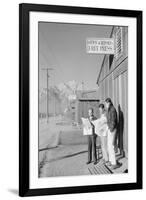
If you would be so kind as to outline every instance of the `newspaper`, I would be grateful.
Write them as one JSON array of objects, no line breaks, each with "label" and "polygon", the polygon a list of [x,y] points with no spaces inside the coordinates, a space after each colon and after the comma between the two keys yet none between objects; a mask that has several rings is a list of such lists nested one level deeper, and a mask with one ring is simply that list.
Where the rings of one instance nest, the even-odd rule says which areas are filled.
[{"label": "newspaper", "polygon": [[107,124],[107,120],[105,116],[103,114],[100,118],[94,121],[92,121],[92,123],[95,127],[95,134],[97,134],[99,136],[107,136],[108,127]]},{"label": "newspaper", "polygon": [[83,127],[83,135],[92,135],[92,126],[88,118],[80,118],[82,119]]}]

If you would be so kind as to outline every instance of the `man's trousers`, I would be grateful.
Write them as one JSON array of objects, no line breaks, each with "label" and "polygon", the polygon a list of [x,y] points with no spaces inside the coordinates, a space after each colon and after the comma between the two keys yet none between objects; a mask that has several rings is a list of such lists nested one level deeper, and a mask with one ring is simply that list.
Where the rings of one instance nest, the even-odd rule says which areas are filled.
[{"label": "man's trousers", "polygon": [[114,146],[116,133],[116,129],[113,129],[115,130],[111,132],[108,128],[107,139],[107,144],[108,148],[109,160],[110,161],[112,165],[116,165],[116,161],[115,154]]},{"label": "man's trousers", "polygon": [[93,161],[96,162],[97,160],[96,145],[96,140],[97,136],[95,134],[93,135],[89,135],[88,138],[88,162],[91,162],[92,160],[92,151],[93,153]]},{"label": "man's trousers", "polygon": [[103,158],[105,161],[109,161],[108,157],[107,144],[107,136],[101,136],[100,138],[101,142],[101,146]]}]

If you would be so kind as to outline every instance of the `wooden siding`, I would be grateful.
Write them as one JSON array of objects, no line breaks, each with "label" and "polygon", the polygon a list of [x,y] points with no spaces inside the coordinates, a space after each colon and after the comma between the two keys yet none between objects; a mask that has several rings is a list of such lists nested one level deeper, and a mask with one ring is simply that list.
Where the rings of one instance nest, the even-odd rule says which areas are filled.
[{"label": "wooden siding", "polygon": [[[126,157],[128,157],[128,28],[126,27],[122,27],[122,40],[123,44],[122,51],[120,54],[120,56],[116,58],[114,55],[114,57],[111,66],[109,66],[109,55],[105,55],[105,57],[102,64],[101,72],[98,78],[98,87],[99,85],[98,92],[99,98],[102,103],[107,97],[111,98],[116,109],[117,110],[119,122],[118,135],[117,145],[119,146],[120,150],[125,152]],[[113,31],[113,33],[112,37],[115,37],[115,35],[117,28],[115,27]]]}]

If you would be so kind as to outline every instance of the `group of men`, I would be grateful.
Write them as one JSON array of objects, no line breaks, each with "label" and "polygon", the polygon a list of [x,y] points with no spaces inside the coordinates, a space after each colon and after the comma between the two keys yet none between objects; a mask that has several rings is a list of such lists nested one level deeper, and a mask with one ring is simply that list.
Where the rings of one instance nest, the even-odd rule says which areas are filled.
[{"label": "group of men", "polygon": [[[108,166],[111,166],[111,169],[116,169],[120,165],[116,160],[114,144],[115,144],[115,140],[117,131],[117,126],[118,122],[117,117],[117,113],[115,108],[110,98],[107,98],[105,101],[105,106],[104,104],[100,104],[99,107],[100,117],[105,116],[106,118],[107,128],[105,131],[104,130],[100,136],[101,146],[103,158],[102,158],[104,163]],[[91,163],[92,161],[92,152],[93,154],[93,158],[94,164],[97,164],[96,142],[97,135],[95,132],[95,127],[93,123],[91,123],[98,119],[94,116],[94,113],[93,108],[89,108],[88,112],[89,118],[89,120],[92,126],[92,135],[88,135],[88,160],[87,164]]]}]

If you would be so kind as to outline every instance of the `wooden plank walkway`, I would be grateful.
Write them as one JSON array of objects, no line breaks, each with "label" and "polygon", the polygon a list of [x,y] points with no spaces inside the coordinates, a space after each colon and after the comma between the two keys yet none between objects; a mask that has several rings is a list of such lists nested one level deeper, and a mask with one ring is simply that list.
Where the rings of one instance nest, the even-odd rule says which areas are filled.
[{"label": "wooden plank walkway", "polygon": [[88,169],[90,173],[90,174],[94,175],[105,174],[112,174],[113,173],[106,165],[101,162],[97,163],[97,165],[90,165],[88,168]]}]

